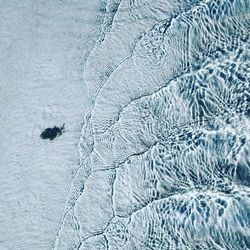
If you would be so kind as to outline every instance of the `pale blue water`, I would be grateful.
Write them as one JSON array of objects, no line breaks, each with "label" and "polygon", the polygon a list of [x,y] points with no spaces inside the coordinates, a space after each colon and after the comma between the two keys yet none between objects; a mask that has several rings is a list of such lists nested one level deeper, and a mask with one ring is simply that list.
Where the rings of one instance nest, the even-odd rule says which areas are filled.
[{"label": "pale blue water", "polygon": [[87,102],[79,146],[79,168],[75,172],[66,198],[64,211],[55,238],[54,249],[67,249],[94,250],[98,249],[119,250],[179,250],[218,249],[245,250],[250,249],[250,131],[249,123],[250,107],[250,0],[208,0],[204,1],[180,0],[108,0],[99,2],[100,33],[93,47],[87,54],[83,67],[83,81],[87,87]]}]

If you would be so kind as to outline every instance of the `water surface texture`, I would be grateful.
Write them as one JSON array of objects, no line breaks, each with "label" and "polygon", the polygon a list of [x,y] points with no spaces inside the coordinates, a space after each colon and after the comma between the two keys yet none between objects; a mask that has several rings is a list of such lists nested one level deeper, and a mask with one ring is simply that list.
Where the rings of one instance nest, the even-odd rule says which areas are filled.
[{"label": "water surface texture", "polygon": [[[85,112],[79,112],[81,131],[78,135],[77,142],[78,157],[77,165],[72,173],[66,172],[68,179],[60,195],[62,202],[55,202],[54,206],[58,208],[53,210],[55,221],[49,232],[49,244],[39,245],[15,246],[8,249],[8,240],[3,241],[6,249],[102,250],[246,250],[250,249],[250,108],[250,0],[84,0],[64,0],[60,4],[65,7],[54,16],[67,12],[66,5],[73,9],[69,18],[74,20],[74,12],[78,13],[77,25],[68,27],[70,37],[74,34],[68,45],[79,37],[85,37],[86,44],[77,47],[74,53],[82,56],[77,62],[81,61],[81,81],[85,91],[82,100]],[[56,124],[65,123],[65,134],[55,139],[50,145],[66,138],[69,121],[61,120]],[[41,229],[37,241],[45,242]],[[30,227],[23,233],[25,237],[30,237]],[[77,32],[81,27],[86,27],[87,31]],[[50,214],[50,209],[45,210],[43,216]],[[76,67],[69,60],[68,67]],[[59,78],[57,92],[61,91]],[[82,4],[80,13],[75,10]],[[82,20],[86,13],[91,17]],[[55,11],[60,1],[55,1]],[[68,79],[74,78],[73,72]],[[76,103],[75,110],[80,109]]]},{"label": "water surface texture", "polygon": [[79,145],[80,161],[80,168],[74,177],[69,191],[61,224],[55,243],[55,249],[219,249],[250,249],[250,227],[249,104],[249,60],[250,2],[241,0],[207,1],[157,1],[149,0],[139,1],[107,1],[101,35],[99,40],[91,51],[84,69],[84,76],[87,84],[88,94],[87,109]]}]

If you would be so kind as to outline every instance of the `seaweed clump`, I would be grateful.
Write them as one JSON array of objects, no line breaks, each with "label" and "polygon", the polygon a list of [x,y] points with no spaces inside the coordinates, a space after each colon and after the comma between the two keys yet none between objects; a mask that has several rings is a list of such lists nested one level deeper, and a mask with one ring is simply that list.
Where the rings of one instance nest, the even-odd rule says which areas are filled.
[{"label": "seaweed clump", "polygon": [[64,125],[65,125],[64,123],[62,127],[53,126],[55,127],[51,128],[47,128],[40,134],[40,138],[44,140],[47,139],[49,139],[51,141],[55,139],[56,137],[61,136],[64,131]]}]

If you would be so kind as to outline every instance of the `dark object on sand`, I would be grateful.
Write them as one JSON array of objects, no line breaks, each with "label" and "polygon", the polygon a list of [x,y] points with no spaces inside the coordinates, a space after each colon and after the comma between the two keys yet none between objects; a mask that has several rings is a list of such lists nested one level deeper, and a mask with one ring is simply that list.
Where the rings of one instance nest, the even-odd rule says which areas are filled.
[{"label": "dark object on sand", "polygon": [[54,128],[46,128],[40,135],[41,139],[50,139],[51,141],[57,137],[58,136],[62,135],[62,134],[64,131],[64,125],[66,124],[63,124],[63,126],[61,128],[54,126]]}]

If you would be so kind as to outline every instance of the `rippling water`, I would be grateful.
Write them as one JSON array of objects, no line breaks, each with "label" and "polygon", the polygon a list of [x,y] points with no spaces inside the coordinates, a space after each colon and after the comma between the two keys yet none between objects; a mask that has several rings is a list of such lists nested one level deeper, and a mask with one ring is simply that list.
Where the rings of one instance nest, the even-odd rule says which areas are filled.
[{"label": "rippling water", "polygon": [[88,89],[88,103],[79,146],[80,166],[71,183],[60,228],[55,241],[55,249],[230,249],[250,249],[250,175],[249,114],[250,45],[249,41],[250,21],[250,0],[210,0],[206,1],[176,0],[165,1],[145,0],[108,0],[104,9],[103,27],[98,40],[89,55],[84,70],[84,76]]}]

